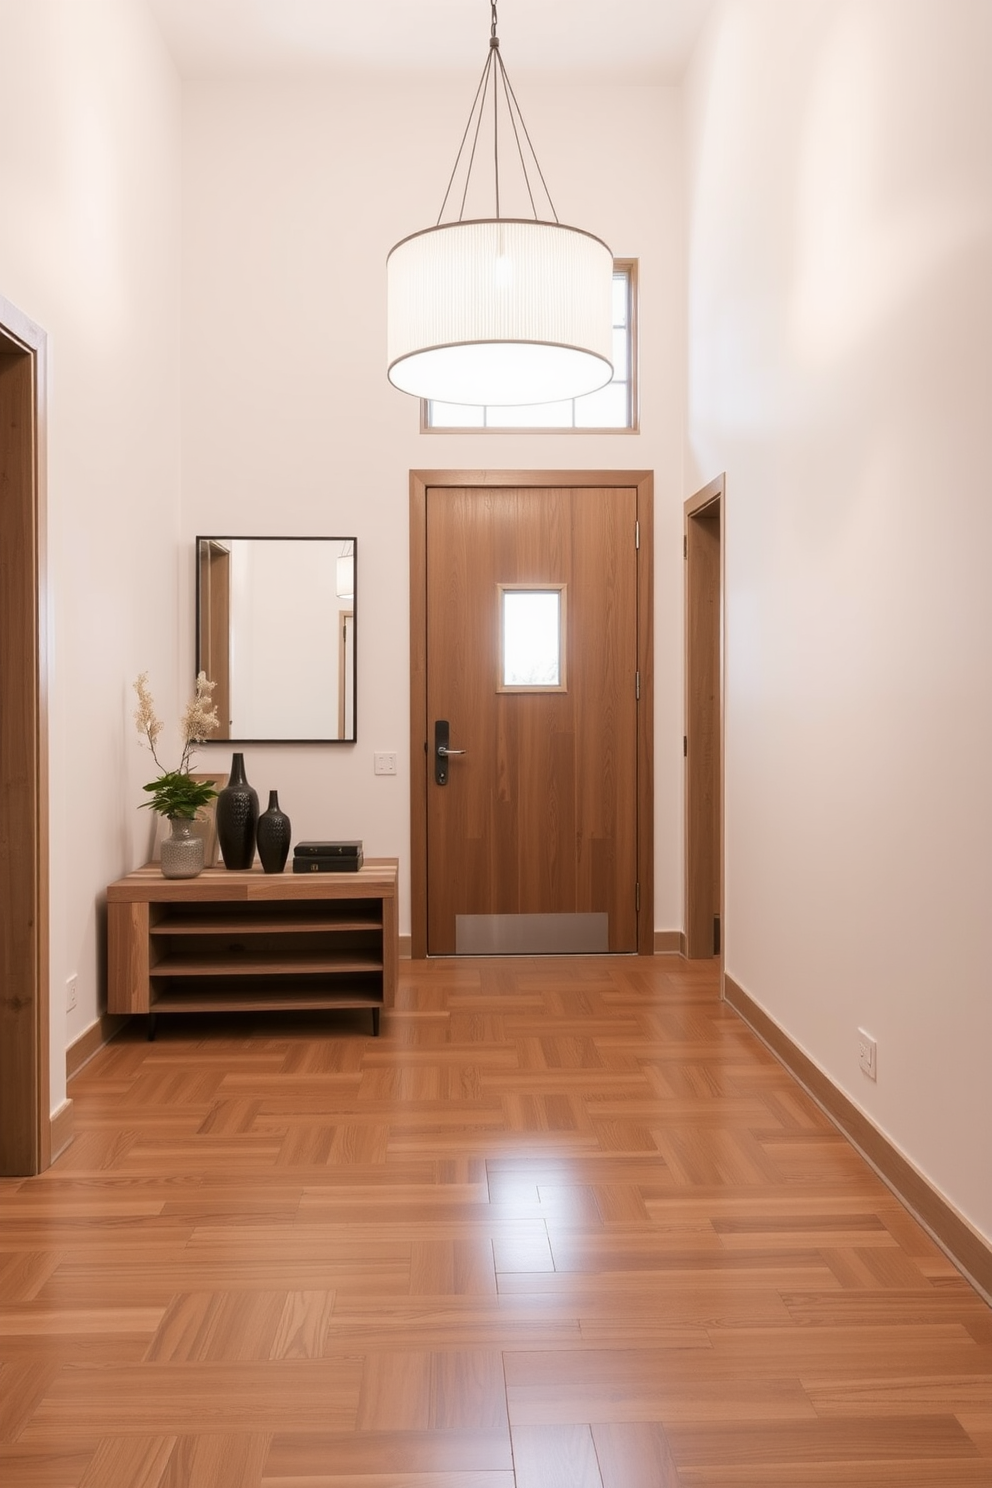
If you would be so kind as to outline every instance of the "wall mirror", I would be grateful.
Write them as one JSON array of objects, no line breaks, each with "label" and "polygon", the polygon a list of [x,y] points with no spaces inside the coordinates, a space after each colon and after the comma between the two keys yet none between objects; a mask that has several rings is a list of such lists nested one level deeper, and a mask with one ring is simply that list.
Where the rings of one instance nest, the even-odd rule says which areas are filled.
[{"label": "wall mirror", "polygon": [[197,585],[196,668],[217,684],[213,696],[221,723],[210,741],[259,742],[350,742],[356,739],[355,637],[357,578],[357,539],[353,537],[315,537],[293,538],[202,536],[196,538]]}]

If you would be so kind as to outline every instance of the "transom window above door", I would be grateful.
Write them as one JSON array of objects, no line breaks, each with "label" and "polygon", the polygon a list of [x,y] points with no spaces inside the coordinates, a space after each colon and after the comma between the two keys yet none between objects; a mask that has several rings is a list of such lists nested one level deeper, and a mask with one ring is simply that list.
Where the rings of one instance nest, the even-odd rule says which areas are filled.
[{"label": "transom window above door", "polygon": [[637,260],[615,260],[613,280],[613,380],[603,388],[579,398],[552,403],[502,407],[452,404],[425,400],[421,403],[421,432],[566,432],[637,432],[636,368],[637,364],[636,324],[636,280]]}]

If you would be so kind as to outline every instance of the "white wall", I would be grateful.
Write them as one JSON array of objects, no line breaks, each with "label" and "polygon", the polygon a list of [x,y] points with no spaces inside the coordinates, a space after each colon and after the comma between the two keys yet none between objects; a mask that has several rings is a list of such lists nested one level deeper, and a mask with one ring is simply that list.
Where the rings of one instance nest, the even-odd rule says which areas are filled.
[{"label": "white wall", "polygon": [[[298,836],[364,839],[366,855],[399,855],[401,862],[401,931],[409,931],[409,691],[408,474],[411,468],[651,468],[656,471],[657,581],[657,926],[681,925],[681,554],[683,339],[681,184],[678,95],[661,87],[545,87],[515,75],[514,83],[561,219],[601,233],[617,256],[640,258],[642,433],[636,436],[420,435],[418,403],[389,387],[385,374],[385,259],[395,240],[434,222],[474,90],[474,78],[426,80],[416,88],[381,79],[289,85],[188,84],[184,100],[183,536],[191,587],[193,537],[199,532],[282,534],[357,533],[359,557],[357,745],[246,748],[246,771],[260,794],[275,787]],[[396,751],[401,768],[397,778],[373,776],[373,750]]]},{"label": "white wall", "polygon": [[[49,348],[48,515],[51,640],[50,681],[51,895],[51,1090],[53,1111],[65,1100],[65,1046],[97,1018],[104,958],[103,889],[149,854],[152,824],[138,810],[142,783],[152,776],[131,722],[130,680],[146,668],[173,742],[179,708],[176,634],[178,501],[179,247],[180,94],[174,72],[144,11],[127,0],[0,0],[0,293],[47,331]],[[79,977],[78,1007],[67,1019],[65,982],[75,972]]]},{"label": "white wall", "polygon": [[[992,511],[987,451],[992,384],[992,6],[981,0],[733,0],[720,6],[696,54],[687,87],[689,388],[687,492],[726,469],[727,640],[726,969],[987,1238],[992,1236],[992,1000],[986,948],[992,892],[992,670],[990,666]],[[878,1039],[878,1084],[858,1069],[858,1026]]]}]

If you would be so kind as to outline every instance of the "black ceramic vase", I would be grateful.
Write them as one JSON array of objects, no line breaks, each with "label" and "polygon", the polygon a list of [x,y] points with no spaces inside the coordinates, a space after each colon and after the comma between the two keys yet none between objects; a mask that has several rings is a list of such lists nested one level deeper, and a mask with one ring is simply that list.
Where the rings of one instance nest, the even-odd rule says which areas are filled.
[{"label": "black ceramic vase", "polygon": [[279,809],[277,790],[269,793],[269,806],[258,818],[256,833],[258,852],[264,873],[282,873],[288,856],[291,838],[291,822],[287,815]]},{"label": "black ceramic vase", "polygon": [[258,813],[258,794],[248,783],[245,775],[243,753],[237,752],[233,754],[229,782],[217,795],[216,816],[217,835],[225,868],[232,870],[243,870],[251,868],[254,859]]}]

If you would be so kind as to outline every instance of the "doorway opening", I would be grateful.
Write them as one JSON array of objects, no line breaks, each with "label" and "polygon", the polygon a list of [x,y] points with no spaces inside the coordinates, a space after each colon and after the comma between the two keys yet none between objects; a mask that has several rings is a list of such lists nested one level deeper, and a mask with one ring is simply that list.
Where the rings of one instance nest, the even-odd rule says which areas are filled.
[{"label": "doorway opening", "polygon": [[720,957],[722,950],[723,873],[723,513],[725,498],[725,478],[722,474],[684,503],[685,609],[685,912],[684,953],[690,959]]},{"label": "doorway opening", "polygon": [[44,452],[45,334],[10,303],[0,297],[0,803],[0,942],[4,946],[0,979],[0,1176],[31,1176],[49,1166],[52,1154],[49,1067],[47,764],[44,596]]}]

